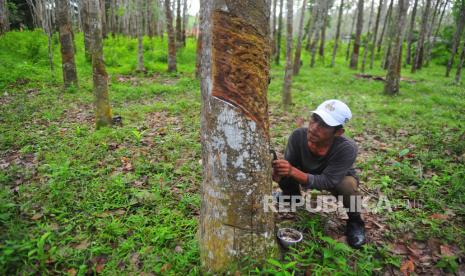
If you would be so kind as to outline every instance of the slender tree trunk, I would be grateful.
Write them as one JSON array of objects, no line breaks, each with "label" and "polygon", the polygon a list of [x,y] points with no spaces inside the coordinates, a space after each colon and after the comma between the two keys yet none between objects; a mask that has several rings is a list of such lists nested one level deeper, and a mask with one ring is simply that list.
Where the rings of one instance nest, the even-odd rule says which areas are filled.
[{"label": "slender tree trunk", "polygon": [[317,29],[315,33],[314,37],[311,43],[310,49],[311,55],[310,67],[314,67],[316,59],[316,49],[319,41],[320,35],[320,29]]},{"label": "slender tree trunk", "polygon": [[446,0],[443,6],[442,10],[436,31],[434,37],[435,35],[435,39],[438,36],[442,22],[443,18],[444,15],[449,2],[449,0]]},{"label": "slender tree trunk", "polygon": [[281,64],[280,63],[281,42],[282,33],[283,15],[283,4],[284,0],[279,0],[280,5],[280,9],[278,21],[278,26],[276,44],[275,63],[277,65]]},{"label": "slender tree trunk", "polygon": [[385,82],[384,92],[391,95],[399,92],[399,88],[401,68],[401,60],[402,50],[401,46],[403,39],[403,29],[406,15],[408,7],[409,0],[398,0],[398,8],[397,15],[394,21],[391,32],[392,50],[390,58],[389,66],[386,78],[386,84]]},{"label": "slender tree trunk", "polygon": [[99,0],[84,0],[87,2],[89,21],[91,36],[90,34],[93,75],[93,88],[95,99],[95,112],[96,116],[95,120],[97,129],[101,127],[112,125],[112,113],[109,100],[108,83],[108,76],[105,67],[103,56],[103,42],[101,14],[99,7]]},{"label": "slender tree trunk", "polygon": [[146,70],[144,64],[144,58],[143,37],[143,18],[142,13],[144,4],[143,3],[144,0],[137,0],[137,8],[136,6],[137,12],[137,19],[138,29],[137,27],[138,35],[138,56],[137,71],[141,72],[145,72]]},{"label": "slender tree trunk", "polygon": [[457,68],[455,78],[455,84],[460,84],[461,78],[461,71],[463,67],[465,58],[465,44],[464,42],[461,53],[459,63],[458,61]]},{"label": "slender tree trunk", "polygon": [[294,59],[293,69],[293,73],[294,75],[298,75],[301,65],[301,54],[302,44],[303,26],[305,14],[306,6],[306,0],[303,0],[302,3],[301,14],[299,22],[297,42],[296,47]]},{"label": "slender tree trunk", "polygon": [[272,0],[272,6],[271,23],[271,27],[270,34],[271,38],[270,38],[272,50],[272,56],[274,56],[276,51],[276,17],[277,1],[279,0]]},{"label": "slender tree trunk", "polygon": [[371,5],[370,14],[369,18],[368,29],[364,44],[363,58],[362,61],[362,67],[361,71],[364,72],[365,72],[365,68],[366,64],[367,54],[369,50],[371,35],[371,29],[372,19],[374,11],[374,0],[372,0]]},{"label": "slender tree trunk", "polygon": [[210,3],[206,2],[211,0],[200,0],[199,22],[198,36],[197,40],[196,55],[196,78],[200,78],[201,74],[201,69],[202,53],[203,37],[206,29],[209,23],[209,22],[206,21],[206,16],[208,16],[209,11],[206,6]]},{"label": "slender tree trunk", "polygon": [[106,9],[105,0],[98,0],[101,2],[99,2],[100,6],[99,9],[101,13],[102,28],[102,32],[103,38],[107,38],[107,31],[106,14]]},{"label": "slender tree trunk", "polygon": [[425,55],[424,60],[425,66],[429,66],[429,62],[432,48],[434,47],[434,43],[432,41],[431,37],[433,33],[433,29],[436,23],[436,19],[439,11],[439,5],[441,2],[441,0],[436,0],[435,6],[433,11],[433,15],[430,26],[429,27],[427,31],[427,41],[425,47],[425,51],[424,49]]},{"label": "slender tree trunk", "polygon": [[418,0],[414,0],[414,4],[411,15],[410,25],[409,32],[407,40],[406,59],[406,64],[410,64],[411,62],[411,49],[413,42],[413,35],[415,27],[416,12],[417,8]]},{"label": "slender tree trunk", "polygon": [[324,53],[325,41],[326,35],[327,21],[328,15],[326,10],[326,14],[324,16],[321,33],[321,36],[319,50],[319,55],[324,58]]},{"label": "slender tree trunk", "polygon": [[293,68],[292,63],[292,57],[293,35],[293,0],[287,0],[287,19],[286,23],[287,27],[286,42],[286,64],[284,80],[282,94],[282,100],[283,106],[285,111],[287,111],[289,107],[292,102],[291,92],[292,78],[292,72]]},{"label": "slender tree trunk", "polygon": [[84,40],[85,56],[87,61],[91,61],[91,54],[90,43],[91,39],[90,36],[91,36],[89,20],[90,20],[89,15],[89,9],[90,11],[89,4],[89,0],[82,0],[81,14],[82,18],[81,21],[82,21],[84,36]]},{"label": "slender tree trunk", "polygon": [[184,48],[186,45],[186,33],[188,26],[188,19],[189,17],[187,13],[188,6],[187,4],[187,0],[184,0],[183,3],[183,7],[182,24],[182,44]]},{"label": "slender tree trunk", "polygon": [[177,1],[176,4],[176,47],[178,48],[182,47],[182,25],[181,6],[181,0],[175,0]]},{"label": "slender tree trunk", "polygon": [[314,34],[316,27],[316,19],[318,15],[319,6],[318,1],[314,1],[310,15],[310,17],[307,23],[307,28],[308,28],[307,33],[306,47],[304,48],[308,51],[310,51],[311,50],[312,38]]},{"label": "slender tree trunk", "polygon": [[53,77],[54,75],[54,67],[53,52],[54,52],[52,40],[53,33],[52,14],[51,16],[52,11],[46,7],[44,2],[41,3],[44,5],[42,9],[44,12],[44,19],[43,21],[44,25],[44,29],[47,35],[48,41],[48,51],[49,63],[52,75]]},{"label": "slender tree trunk", "polygon": [[357,16],[358,11],[356,10],[354,14],[354,17],[352,18],[352,22],[350,31],[348,45],[346,51],[346,61],[348,61],[350,56],[351,44],[352,40],[352,36],[355,26],[355,24]]},{"label": "slender tree trunk", "polygon": [[333,51],[331,63],[331,67],[334,67],[335,63],[336,56],[339,42],[340,36],[340,31],[341,27],[342,19],[344,4],[344,0],[341,0],[339,8],[338,18],[336,31],[334,47],[333,46]]},{"label": "slender tree trunk", "polygon": [[462,3],[460,10],[460,15],[457,19],[456,26],[456,32],[455,30],[452,46],[450,57],[447,64],[446,71],[446,77],[449,77],[450,73],[454,60],[456,54],[459,46],[460,41],[463,31],[465,23],[465,4],[463,0]]},{"label": "slender tree trunk", "polygon": [[7,0],[0,0],[0,35],[1,35],[9,31],[10,27],[9,20],[9,12],[7,2]]},{"label": "slender tree trunk", "polygon": [[175,72],[177,71],[176,64],[176,47],[175,34],[173,28],[173,22],[172,15],[170,7],[170,0],[164,0],[165,2],[165,14],[166,22],[168,37],[168,72]]},{"label": "slender tree trunk", "polygon": [[374,58],[376,45],[378,32],[380,20],[381,15],[383,6],[383,0],[380,0],[379,3],[377,15],[374,29],[373,33],[372,46],[370,50],[370,69],[372,69],[374,64]]},{"label": "slender tree trunk", "polygon": [[378,42],[377,51],[378,55],[380,54],[382,45],[383,45],[383,40],[386,28],[390,25],[389,24],[393,7],[393,4],[394,0],[391,0],[387,11],[383,25],[382,31],[380,35],[380,38]]},{"label": "slender tree trunk", "polygon": [[271,51],[269,41],[269,1],[265,0],[250,1],[246,0],[228,1],[220,7],[213,7],[217,1],[207,0],[204,8],[207,12],[202,48],[201,91],[203,103],[201,121],[202,125],[201,138],[202,146],[203,180],[201,191],[201,207],[199,225],[200,258],[204,274],[223,274],[235,267],[242,267],[241,260],[248,258],[262,265],[268,258],[276,257],[277,247],[274,230],[273,213],[265,211],[266,195],[270,195],[272,190],[271,176],[271,165],[267,94],[269,71],[269,58]]},{"label": "slender tree trunk", "polygon": [[69,87],[72,84],[76,86],[78,85],[78,81],[75,62],[75,54],[72,27],[69,14],[70,10],[68,1],[57,1],[57,15],[59,30],[61,48],[62,66],[64,85],[65,87]]},{"label": "slender tree trunk", "polygon": [[350,68],[353,69],[357,69],[358,65],[358,60],[361,41],[361,36],[363,28],[363,17],[364,1],[362,0],[358,0],[358,6],[357,8],[358,12],[357,21],[356,32],[354,42],[354,46],[350,63]]},{"label": "slender tree trunk", "polygon": [[423,62],[424,46],[429,26],[428,27],[429,23],[428,19],[430,12],[431,4],[431,0],[426,0],[426,4],[424,12],[422,16],[421,29],[419,37],[417,44],[414,58],[411,71],[413,73],[415,73],[417,69],[421,69]]}]

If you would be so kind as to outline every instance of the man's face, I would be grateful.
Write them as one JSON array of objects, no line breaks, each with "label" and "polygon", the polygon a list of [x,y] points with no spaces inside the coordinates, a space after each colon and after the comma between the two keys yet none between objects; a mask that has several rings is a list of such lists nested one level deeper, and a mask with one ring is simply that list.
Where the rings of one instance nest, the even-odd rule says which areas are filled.
[{"label": "man's face", "polygon": [[335,127],[332,127],[326,124],[321,118],[321,117],[315,114],[312,114],[310,121],[308,126],[307,137],[308,142],[314,143],[318,143],[330,140],[334,138],[337,134],[336,130],[335,132]]}]

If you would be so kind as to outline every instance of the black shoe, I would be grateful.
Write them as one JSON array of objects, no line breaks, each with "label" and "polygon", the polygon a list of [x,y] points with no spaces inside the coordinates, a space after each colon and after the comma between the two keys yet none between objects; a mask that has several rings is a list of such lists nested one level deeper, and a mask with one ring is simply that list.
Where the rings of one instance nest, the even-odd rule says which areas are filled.
[{"label": "black shoe", "polygon": [[348,243],[352,248],[359,249],[365,244],[366,240],[365,235],[365,231],[364,222],[361,220],[348,220],[347,223],[346,234],[346,238]]}]

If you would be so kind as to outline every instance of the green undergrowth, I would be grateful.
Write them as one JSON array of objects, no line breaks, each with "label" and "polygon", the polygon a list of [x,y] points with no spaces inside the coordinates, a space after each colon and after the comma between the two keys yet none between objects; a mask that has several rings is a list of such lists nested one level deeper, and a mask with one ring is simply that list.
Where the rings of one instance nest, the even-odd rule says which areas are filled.
[{"label": "green undergrowth", "polygon": [[[179,73],[166,74],[166,38],[144,38],[146,73],[135,73],[137,40],[119,36],[105,40],[105,56],[113,114],[122,116],[123,126],[94,130],[91,64],[85,60],[82,34],[76,34],[77,64],[80,86],[62,90],[58,37],[53,38],[55,73],[50,73],[47,54],[47,39],[40,31],[30,32],[10,32],[0,38],[0,207],[0,274],[78,274],[102,273],[107,275],[152,272],[156,274],[200,274],[197,237],[200,201],[199,190],[202,175],[200,137],[200,98],[199,83],[194,77],[196,41],[190,39],[177,57]],[[293,79],[293,104],[287,114],[280,105],[284,65],[273,66],[269,95],[272,145],[282,153],[289,134],[297,125],[298,118],[306,119],[310,111],[325,99],[338,98],[348,103],[354,116],[345,133],[359,143],[360,155],[356,165],[364,187],[373,193],[388,196],[394,212],[375,214],[387,225],[377,239],[358,252],[325,234],[325,220],[319,215],[300,214],[294,226],[304,232],[305,241],[278,259],[268,261],[265,267],[255,268],[253,263],[240,269],[249,274],[329,274],[352,275],[377,273],[400,268],[403,257],[392,253],[388,247],[412,234],[414,240],[440,239],[442,244],[455,245],[460,255],[465,248],[464,212],[465,198],[464,86],[453,85],[452,80],[443,78],[444,68],[434,63],[413,75],[404,67],[402,75],[415,82],[401,82],[401,93],[394,97],[382,95],[383,82],[356,78],[344,59],[345,44],[335,67],[329,68],[330,59],[319,60],[315,68],[308,68],[309,56],[304,52],[302,72]],[[458,259],[441,259],[433,264],[443,271],[453,271]],[[377,59],[376,67],[366,73],[384,76]],[[419,202],[422,207],[406,208],[406,200]],[[447,214],[447,220],[432,218],[432,214]]]}]

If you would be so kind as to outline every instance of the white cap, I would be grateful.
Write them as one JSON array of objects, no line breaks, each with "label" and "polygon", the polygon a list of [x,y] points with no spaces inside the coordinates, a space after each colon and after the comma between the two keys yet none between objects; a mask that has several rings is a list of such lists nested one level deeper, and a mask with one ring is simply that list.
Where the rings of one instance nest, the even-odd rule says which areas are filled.
[{"label": "white cap", "polygon": [[343,125],[351,119],[352,115],[351,111],[347,105],[341,101],[336,99],[332,99],[324,102],[318,106],[316,110],[311,112],[319,115],[326,124],[330,126],[334,126]]}]

